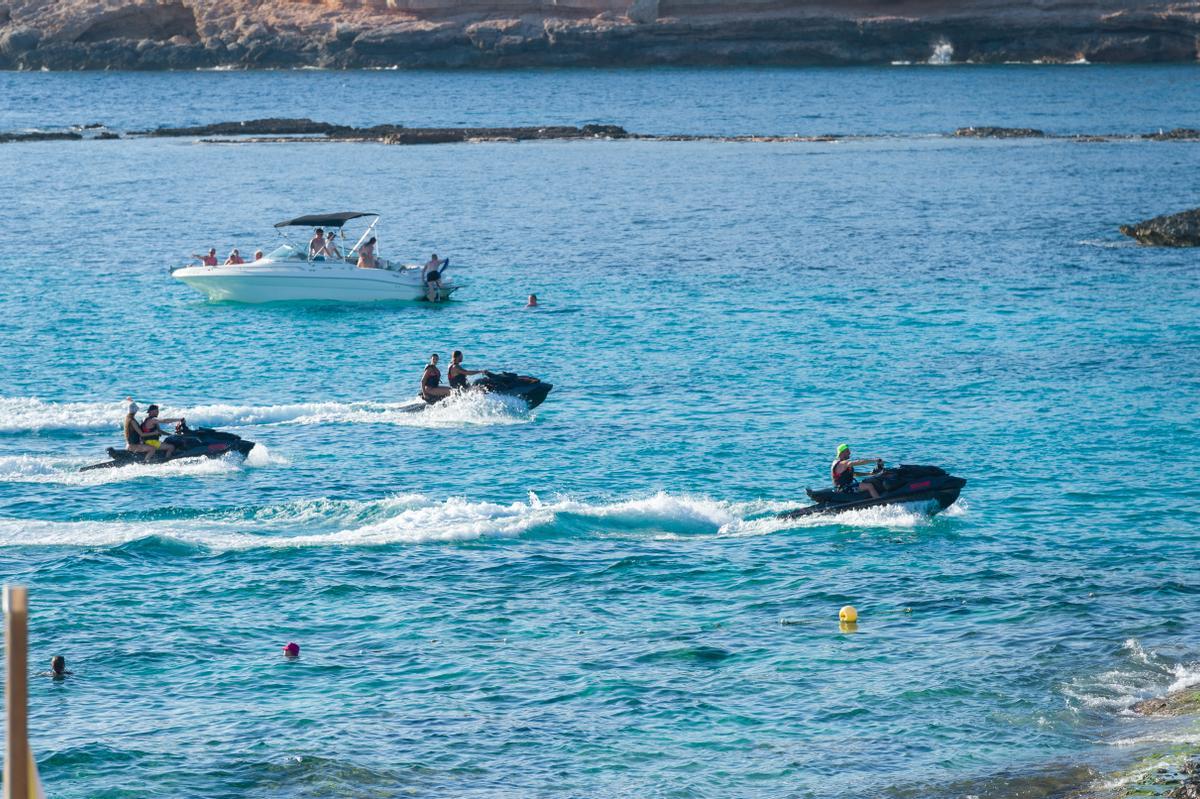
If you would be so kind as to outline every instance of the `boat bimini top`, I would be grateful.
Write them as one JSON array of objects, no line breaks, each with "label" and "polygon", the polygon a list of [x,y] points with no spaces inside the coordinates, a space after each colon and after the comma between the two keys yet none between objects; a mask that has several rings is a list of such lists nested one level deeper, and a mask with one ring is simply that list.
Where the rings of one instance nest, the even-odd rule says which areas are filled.
[{"label": "boat bimini top", "polygon": [[380,217],[379,213],[371,212],[334,212],[330,213],[305,215],[276,223],[274,227],[279,230],[281,236],[295,247],[297,253],[304,253],[307,248],[289,240],[283,229],[294,227],[313,228],[328,228],[340,230],[350,221],[362,218],[372,218],[370,223],[349,249],[344,253],[347,259],[351,258],[358,250],[372,235]]}]

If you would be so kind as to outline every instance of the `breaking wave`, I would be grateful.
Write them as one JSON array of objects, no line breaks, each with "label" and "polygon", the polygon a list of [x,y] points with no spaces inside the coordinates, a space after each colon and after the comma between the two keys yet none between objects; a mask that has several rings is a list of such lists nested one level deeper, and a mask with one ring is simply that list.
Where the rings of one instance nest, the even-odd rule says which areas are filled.
[{"label": "breaking wave", "polygon": [[[1200,683],[1200,663],[1184,663],[1172,660],[1152,650],[1146,650],[1137,639],[1128,639],[1121,645],[1122,664],[1095,675],[1079,678],[1063,686],[1062,691],[1069,701],[1077,706],[1100,709],[1121,714],[1133,714],[1132,706],[1141,700],[1173,693]],[[1115,743],[1115,745],[1128,745],[1128,741]]]},{"label": "breaking wave", "polygon": [[794,504],[768,501],[730,502],[695,496],[660,493],[646,497],[608,502],[586,502],[563,497],[547,503],[531,492],[526,501],[509,503],[467,500],[461,496],[437,501],[421,494],[404,494],[373,501],[320,499],[201,512],[181,511],[163,516],[133,515],[76,521],[53,521],[0,518],[0,546],[61,546],[110,547],[155,537],[218,550],[328,546],[367,547],[406,544],[472,541],[489,538],[513,538],[529,534],[588,535],[665,540],[759,536],[799,527],[914,527],[929,520],[911,508],[888,508],[794,521],[778,520],[773,514]]}]

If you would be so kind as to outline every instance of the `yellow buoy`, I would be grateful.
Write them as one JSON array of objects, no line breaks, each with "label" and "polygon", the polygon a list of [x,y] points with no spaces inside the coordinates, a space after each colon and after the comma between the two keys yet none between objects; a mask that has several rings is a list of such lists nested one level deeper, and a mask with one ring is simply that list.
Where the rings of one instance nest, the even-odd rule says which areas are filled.
[{"label": "yellow buoy", "polygon": [[839,612],[839,621],[846,623],[853,623],[857,621],[858,616],[856,608],[850,605],[842,607]]}]

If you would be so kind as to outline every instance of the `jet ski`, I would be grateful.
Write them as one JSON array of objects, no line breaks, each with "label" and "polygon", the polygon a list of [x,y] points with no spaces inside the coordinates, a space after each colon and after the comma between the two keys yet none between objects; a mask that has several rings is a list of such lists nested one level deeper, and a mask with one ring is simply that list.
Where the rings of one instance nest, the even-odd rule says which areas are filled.
[{"label": "jet ski", "polygon": [[148,462],[144,454],[113,448],[106,449],[111,460],[83,467],[79,471],[121,467],[136,464],[157,464],[184,459],[199,458],[219,458],[231,452],[246,456],[256,444],[234,434],[207,428],[190,429],[182,419],[176,426],[174,434],[165,436],[161,441],[174,445],[175,451],[166,459],[156,452]]},{"label": "jet ski", "polygon": [[[483,376],[477,379],[467,387],[466,391],[497,394],[517,397],[525,401],[530,409],[538,407],[546,398],[553,386],[535,377],[518,375],[512,372],[484,372]],[[423,410],[444,398],[436,398],[431,402],[422,398],[421,402],[414,405],[410,410],[417,411]]]},{"label": "jet ski", "polygon": [[806,489],[806,494],[817,504],[777,514],[779,518],[792,519],[813,515],[832,514],[879,506],[912,503],[936,503],[935,513],[945,509],[957,500],[966,480],[949,474],[939,467],[918,465],[902,465],[885,468],[880,461],[870,476],[862,479],[872,481],[881,495],[874,499],[865,489],[849,492],[832,489]]}]

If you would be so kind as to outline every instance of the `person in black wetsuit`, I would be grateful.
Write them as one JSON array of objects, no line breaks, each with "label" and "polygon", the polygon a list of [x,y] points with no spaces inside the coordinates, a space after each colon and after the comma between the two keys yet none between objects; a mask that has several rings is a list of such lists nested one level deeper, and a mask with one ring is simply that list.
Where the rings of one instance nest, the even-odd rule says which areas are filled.
[{"label": "person in black wetsuit", "polygon": [[437,366],[439,358],[438,354],[434,352],[424,370],[421,380],[421,396],[428,403],[432,404],[447,396],[451,393],[451,389],[440,385],[441,373]]},{"label": "person in black wetsuit", "polygon": [[448,382],[451,389],[457,389],[464,390],[468,387],[467,376],[482,374],[487,370],[469,370],[462,367],[463,353],[456,349],[452,354],[452,362],[447,372]]},{"label": "person in black wetsuit", "polygon": [[872,473],[868,472],[855,473],[854,467],[871,464],[881,466],[883,462],[877,459],[868,459],[850,460],[851,452],[848,444],[840,444],[837,449],[837,457],[831,467],[832,477],[835,488],[840,492],[853,492],[862,487],[873,499],[879,497],[879,489],[869,480],[861,481],[855,480],[856,476],[865,476]]}]

